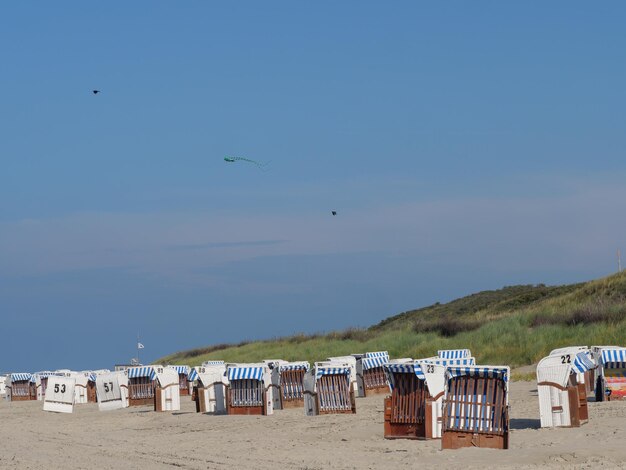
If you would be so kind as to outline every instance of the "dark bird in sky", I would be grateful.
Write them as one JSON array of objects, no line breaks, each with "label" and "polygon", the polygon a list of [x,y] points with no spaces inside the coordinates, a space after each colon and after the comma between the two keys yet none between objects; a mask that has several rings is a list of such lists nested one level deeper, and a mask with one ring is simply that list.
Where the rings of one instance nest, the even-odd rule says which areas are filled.
[{"label": "dark bird in sky", "polygon": [[101,90],[92,90],[93,94],[98,94],[100,91]]},{"label": "dark bird in sky", "polygon": [[335,211],[333,211],[331,212],[333,216],[336,216],[337,214],[337,212]]}]

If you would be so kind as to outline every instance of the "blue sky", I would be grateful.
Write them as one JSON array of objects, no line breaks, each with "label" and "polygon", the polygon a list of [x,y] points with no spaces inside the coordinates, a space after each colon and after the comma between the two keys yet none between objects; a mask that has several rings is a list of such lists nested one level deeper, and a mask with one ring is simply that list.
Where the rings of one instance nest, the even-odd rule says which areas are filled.
[{"label": "blue sky", "polygon": [[[389,315],[474,292],[519,283],[567,284],[615,272],[617,247],[625,250],[626,100],[626,6],[621,2],[447,2],[443,4],[420,2],[62,2],[9,2],[0,7],[0,307],[4,352],[1,371],[108,367],[131,358],[139,330],[148,361],[174,351],[209,344],[370,325]],[[265,173],[246,163],[224,163],[226,154],[271,162]]]}]

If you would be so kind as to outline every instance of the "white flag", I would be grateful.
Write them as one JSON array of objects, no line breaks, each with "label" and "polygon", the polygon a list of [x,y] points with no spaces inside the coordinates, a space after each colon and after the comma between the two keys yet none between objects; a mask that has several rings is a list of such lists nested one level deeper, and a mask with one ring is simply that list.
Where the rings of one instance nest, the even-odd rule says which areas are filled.
[{"label": "white flag", "polygon": [[137,344],[137,348],[139,349],[143,349],[144,347],[144,345],[143,344],[138,342]]}]

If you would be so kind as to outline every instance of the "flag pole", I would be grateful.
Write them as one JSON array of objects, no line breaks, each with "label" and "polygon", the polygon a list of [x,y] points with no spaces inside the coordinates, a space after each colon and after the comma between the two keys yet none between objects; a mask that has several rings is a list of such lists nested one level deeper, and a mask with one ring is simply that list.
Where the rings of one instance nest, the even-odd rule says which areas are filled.
[{"label": "flag pole", "polygon": [[138,330],[137,337],[137,341],[136,345],[137,349],[137,360],[138,364],[141,364],[139,353],[139,336],[139,332]]}]

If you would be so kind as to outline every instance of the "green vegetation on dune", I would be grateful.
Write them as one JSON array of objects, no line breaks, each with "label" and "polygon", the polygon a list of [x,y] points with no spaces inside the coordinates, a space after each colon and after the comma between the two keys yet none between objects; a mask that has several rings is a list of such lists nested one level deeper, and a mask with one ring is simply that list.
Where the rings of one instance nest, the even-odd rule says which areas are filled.
[{"label": "green vegetation on dune", "polygon": [[568,345],[615,344],[626,344],[626,272],[586,283],[552,287],[542,285],[512,286],[497,290],[480,292],[445,304],[436,304],[390,317],[367,329],[350,329],[345,331],[311,335],[299,334],[290,337],[228,345],[224,344],[177,353],[160,359],[155,362],[197,365],[206,360],[220,359],[230,362],[255,362],[265,359],[306,360],[312,362],[335,356],[368,351],[388,350],[392,358],[407,357],[419,358],[435,355],[438,349],[470,348],[480,364],[503,364],[515,367],[535,363],[552,349]]}]

